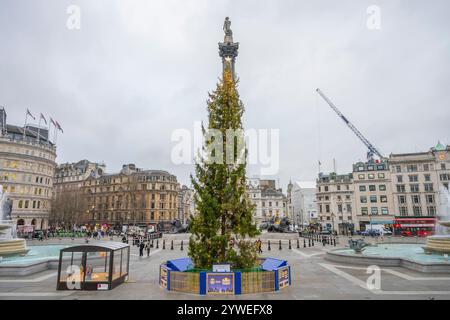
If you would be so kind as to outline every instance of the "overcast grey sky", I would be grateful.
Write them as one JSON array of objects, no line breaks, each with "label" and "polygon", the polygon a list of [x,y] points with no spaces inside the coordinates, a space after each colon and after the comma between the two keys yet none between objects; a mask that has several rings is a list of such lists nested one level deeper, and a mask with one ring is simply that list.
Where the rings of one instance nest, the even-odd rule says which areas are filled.
[{"label": "overcast grey sky", "polygon": [[[207,92],[214,89],[222,68],[216,44],[223,39],[222,25],[225,16],[230,16],[234,38],[240,45],[236,68],[240,81],[239,90],[246,109],[244,124],[246,128],[280,129],[280,172],[272,178],[279,178],[284,190],[290,177],[294,180],[313,180],[317,175],[317,162],[321,159],[323,172],[332,170],[332,159],[336,158],[338,171],[350,172],[352,163],[365,159],[366,148],[315,93],[315,88],[320,87],[342,111],[384,154],[427,150],[438,142],[450,143],[450,65],[450,1],[394,1],[324,1],[273,0],[267,1],[195,1],[99,0],[73,1],[32,0],[1,0],[0,5],[0,105],[6,106],[9,123],[22,124],[27,106],[35,115],[41,112],[59,121],[65,130],[58,137],[58,163],[83,159],[106,162],[109,173],[118,171],[123,163],[132,163],[148,169],[165,169],[177,175],[180,182],[188,183],[193,166],[172,164],[170,154],[173,144],[170,139],[173,130],[179,128],[193,129],[194,121],[205,120]],[[81,30],[67,30],[67,6],[77,4],[81,10]],[[366,26],[368,5],[377,5],[381,10],[381,30],[370,30]],[[249,176],[256,172],[256,168],[250,168]]]}]

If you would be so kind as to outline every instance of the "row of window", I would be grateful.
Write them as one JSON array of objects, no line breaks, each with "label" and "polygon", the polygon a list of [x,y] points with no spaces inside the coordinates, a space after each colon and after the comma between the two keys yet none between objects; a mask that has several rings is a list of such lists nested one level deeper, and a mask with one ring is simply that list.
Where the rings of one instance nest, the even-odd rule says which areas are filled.
[{"label": "row of window", "polygon": [[[424,191],[427,192],[434,192],[434,187],[432,183],[425,183],[423,184],[424,188]],[[409,187],[410,192],[420,192],[420,185],[418,184],[410,184]],[[406,191],[406,185],[404,184],[397,184],[396,187],[397,192],[400,193],[405,193]]]},{"label": "row of window", "polygon": [[[360,185],[359,187],[359,191],[362,192],[368,191],[367,190],[367,186],[365,185]],[[373,192],[377,190],[376,185],[369,185],[368,188],[368,190]],[[381,191],[386,191],[386,185],[382,184],[380,185],[378,185],[378,190]]]},{"label": "row of window", "polygon": [[47,201],[33,200],[19,200],[18,203],[18,208],[21,209],[46,209],[47,207]]},{"label": "row of window", "polygon": [[[413,209],[412,214],[415,216],[419,216],[423,215],[422,208],[421,206],[413,206]],[[427,215],[430,216],[436,216],[436,207],[434,206],[428,206],[427,209]],[[408,207],[404,206],[400,206],[399,209],[400,216],[408,216]]]},{"label": "row of window", "polygon": [[15,182],[34,183],[41,184],[50,185],[51,181],[51,178],[39,176],[34,176],[30,174],[20,174],[9,172],[1,172],[0,175],[0,181],[11,182]]},{"label": "row of window", "polygon": [[[145,209],[147,208],[147,204],[143,202],[134,205],[130,203],[125,203],[117,202],[111,204],[105,203],[101,203],[97,204],[98,209],[102,210],[100,209],[108,210],[109,207],[111,210],[116,209],[130,209],[134,208]],[[169,201],[168,206],[164,202],[160,202],[158,207],[160,208],[158,209],[175,209],[176,207],[176,203],[174,202],[170,202]],[[156,209],[157,205],[156,206],[155,202],[151,202],[150,205],[150,209]]]},{"label": "row of window", "polygon": [[[336,190],[339,191],[346,189],[344,190],[350,190],[350,186],[347,184],[346,183],[345,187],[340,185],[336,185]],[[329,186],[323,186],[323,191],[327,192],[330,191],[330,190]],[[318,191],[321,192],[322,190],[322,186],[318,186]]]},{"label": "row of window", "polygon": [[[428,204],[434,204],[435,202],[435,198],[434,194],[429,194],[425,195],[425,202]],[[413,204],[420,204],[421,202],[421,196],[419,195],[411,195],[411,200]],[[407,199],[405,195],[400,195],[399,194],[398,199],[399,204],[405,204],[407,203]]]},{"label": "row of window", "polygon": [[12,146],[7,146],[7,147],[2,145],[1,147],[0,145],[0,151],[5,151],[11,153],[22,154],[40,157],[40,158],[44,158],[52,160],[55,160],[55,156],[48,152],[43,152],[39,151],[31,150],[28,148],[17,147],[13,148]]},{"label": "row of window", "polygon": [[[398,165],[392,166],[392,172],[398,172],[396,173],[405,172],[414,172],[425,171],[425,172],[434,170],[434,164],[430,163],[431,164],[424,164],[420,165],[416,164],[409,164],[405,166]],[[447,170],[447,166],[446,163],[440,163],[440,170]]]},{"label": "row of window", "polygon": [[[342,213],[344,208],[347,213],[349,214],[352,212],[352,208],[351,204],[346,204],[345,207],[341,204],[338,204],[338,213]],[[330,213],[330,206],[331,205],[327,204],[324,206],[321,203],[319,206],[319,213],[323,213],[323,207],[326,207],[325,208],[325,213]]]},{"label": "row of window", "polygon": [[[378,197],[375,195],[370,195],[368,199],[368,197],[366,196],[360,196],[360,202],[363,203],[367,203],[369,198],[370,201],[370,203],[377,203],[378,201]],[[387,203],[387,196],[385,195],[381,195],[379,198],[381,203]]]},{"label": "row of window", "polygon": [[[375,177],[376,177],[374,173],[370,173],[368,174],[367,175],[367,179],[375,179]],[[364,180],[366,179],[366,175],[364,174],[358,174],[358,179],[360,180]],[[378,173],[377,175],[378,179],[384,179],[385,177],[385,173]]]},{"label": "row of window", "polygon": [[[120,212],[98,212],[92,214],[92,219],[95,220],[118,221],[133,221],[137,220],[139,221],[143,221],[147,220],[145,212],[134,212],[130,213]],[[172,220],[176,218],[176,215],[174,211],[168,212],[157,212],[151,211],[149,217],[150,220],[165,220]]]},{"label": "row of window", "polygon": [[29,186],[25,186],[17,185],[19,186],[13,185],[4,185],[3,187],[3,191],[6,192],[10,193],[27,194],[32,194],[40,196],[50,196],[50,189],[46,188],[41,188]]},{"label": "row of window", "polygon": [[[387,215],[389,214],[389,210],[388,207],[382,207],[381,206],[380,211],[378,207],[370,207],[370,214],[373,215],[379,215],[380,213],[383,215]],[[369,212],[369,208],[365,207],[362,207],[361,210],[361,215],[366,216],[367,216]]]}]

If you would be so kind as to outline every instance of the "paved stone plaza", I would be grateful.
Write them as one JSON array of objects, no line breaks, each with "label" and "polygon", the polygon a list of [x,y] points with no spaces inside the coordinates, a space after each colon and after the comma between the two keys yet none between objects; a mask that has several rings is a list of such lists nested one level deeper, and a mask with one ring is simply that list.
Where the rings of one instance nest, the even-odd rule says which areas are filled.
[{"label": "paved stone plaza", "polygon": [[[297,249],[296,241],[292,241],[292,250],[288,249],[287,240],[284,238],[283,249],[279,250],[276,235],[271,235],[271,251],[267,252],[267,243],[263,245],[263,255],[288,260],[292,271],[292,286],[275,293],[251,295],[221,296],[201,296],[167,291],[158,285],[159,264],[166,260],[187,256],[187,242],[185,237],[183,251],[180,250],[179,243],[183,236],[175,236],[175,249],[171,251],[167,241],[165,250],[160,247],[151,251],[151,256],[140,258],[137,247],[132,247],[130,262],[130,276],[129,281],[110,291],[56,291],[56,282],[57,270],[49,270],[20,278],[0,277],[0,299],[154,299],[242,299],[392,299],[450,299],[450,274],[425,274],[398,267],[392,268],[381,268],[381,290],[369,290],[365,283],[370,275],[364,266],[338,264],[330,262],[324,259],[326,251],[335,248],[331,246],[317,246]],[[44,241],[44,244],[57,243],[82,243],[82,239],[73,241],[69,240]],[[341,238],[338,247],[346,243],[346,239]],[[28,245],[39,244],[35,242]],[[281,237],[287,235],[277,235]]]}]

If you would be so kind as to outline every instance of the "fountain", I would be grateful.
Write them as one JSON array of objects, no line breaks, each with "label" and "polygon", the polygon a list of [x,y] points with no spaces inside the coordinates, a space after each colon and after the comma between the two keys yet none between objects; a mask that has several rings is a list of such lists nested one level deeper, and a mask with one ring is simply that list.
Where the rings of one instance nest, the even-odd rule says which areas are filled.
[{"label": "fountain", "polygon": [[15,225],[11,218],[10,214],[12,209],[11,202],[7,198],[6,194],[3,190],[3,186],[0,185],[0,257],[22,254],[26,254],[29,250],[26,245],[26,241],[23,239],[19,239],[15,238]]},{"label": "fountain", "polygon": [[450,193],[448,189],[441,187],[440,192],[440,211],[438,225],[436,226],[436,230],[435,235],[427,237],[426,246],[422,248],[424,249],[425,253],[430,254],[434,253],[441,254],[450,254],[450,236],[449,232],[450,224]]}]

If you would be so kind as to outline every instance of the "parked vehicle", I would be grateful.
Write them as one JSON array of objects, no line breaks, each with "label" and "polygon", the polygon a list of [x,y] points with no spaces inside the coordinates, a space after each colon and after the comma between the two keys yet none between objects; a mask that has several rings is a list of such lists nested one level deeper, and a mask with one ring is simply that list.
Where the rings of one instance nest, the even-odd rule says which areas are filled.
[{"label": "parked vehicle", "polygon": [[377,231],[380,235],[387,236],[392,235],[392,233],[390,230],[386,229],[384,225],[377,224],[373,224],[371,225],[366,225],[366,230],[373,230]]},{"label": "parked vehicle", "polygon": [[371,229],[363,231],[361,233],[362,236],[366,236],[375,237],[379,236],[382,234],[377,230],[369,230]]}]

